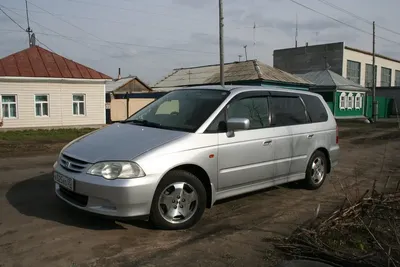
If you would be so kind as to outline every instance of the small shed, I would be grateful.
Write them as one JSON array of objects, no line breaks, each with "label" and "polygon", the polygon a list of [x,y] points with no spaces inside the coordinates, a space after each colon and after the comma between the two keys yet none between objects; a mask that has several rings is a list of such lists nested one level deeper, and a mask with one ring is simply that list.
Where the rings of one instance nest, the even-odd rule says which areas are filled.
[{"label": "small shed", "polygon": [[356,118],[365,117],[368,109],[367,102],[367,94],[370,90],[361,86],[351,81],[332,71],[327,69],[328,70],[314,71],[303,74],[296,74],[300,77],[310,81],[315,84],[309,88],[312,91],[322,95],[336,118]]},{"label": "small shed", "polygon": [[152,91],[151,87],[145,83],[136,76],[126,76],[128,77],[124,77],[117,79],[115,79],[106,83],[106,92],[109,93],[118,94],[135,93],[139,92],[139,93]]},{"label": "small shed", "polygon": [[[148,103],[148,97],[140,97],[140,95],[144,95],[148,93],[152,92],[151,87],[145,83],[140,79],[136,76],[129,76],[111,80],[106,83],[106,123],[108,124],[112,122],[113,117],[122,117],[126,118],[128,112],[130,114],[128,110],[128,105],[133,106],[135,110],[139,109],[144,105]],[[135,98],[137,99],[128,104],[130,98]],[[116,114],[123,114],[121,115],[114,115]]]},{"label": "small shed", "polygon": [[[257,60],[250,60],[246,61],[227,63],[224,65],[225,85],[255,85],[259,86],[268,85],[278,85],[285,88],[304,90],[308,90],[312,83],[305,79],[267,65]],[[207,85],[216,85],[220,84],[220,67],[218,63],[214,65],[211,65],[185,68],[175,69],[167,76],[153,85],[152,87],[154,91],[171,91],[178,87],[185,87]]]}]

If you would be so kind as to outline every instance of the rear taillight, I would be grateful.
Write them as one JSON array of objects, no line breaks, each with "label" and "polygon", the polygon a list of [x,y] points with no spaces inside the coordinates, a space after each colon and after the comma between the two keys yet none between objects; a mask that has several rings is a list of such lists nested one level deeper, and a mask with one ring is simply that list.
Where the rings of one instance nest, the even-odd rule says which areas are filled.
[{"label": "rear taillight", "polygon": [[340,143],[339,142],[339,130],[337,125],[336,130],[336,144]]}]

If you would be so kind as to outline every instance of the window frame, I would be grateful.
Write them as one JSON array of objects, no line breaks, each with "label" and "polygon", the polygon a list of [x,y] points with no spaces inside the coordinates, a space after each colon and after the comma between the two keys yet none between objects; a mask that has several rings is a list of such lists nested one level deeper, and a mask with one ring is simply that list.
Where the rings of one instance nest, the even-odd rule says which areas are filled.
[{"label": "window frame", "polygon": [[[374,69],[372,64],[366,63],[365,66],[365,87],[372,87],[373,85],[374,78],[373,75],[375,75],[375,85],[377,84],[377,67],[378,69],[377,65],[375,65],[375,69]],[[372,77],[371,81],[368,80],[367,78],[367,74],[369,74],[368,69],[368,67],[371,67],[372,69],[372,74],[371,79]],[[369,85],[369,81],[371,84],[372,85]],[[375,74],[374,73],[375,71]]]},{"label": "window frame", "polygon": [[395,84],[393,85],[398,86],[400,87],[400,70],[395,70]]},{"label": "window frame", "polygon": [[[18,108],[18,95],[16,94],[1,94],[0,97],[0,101],[1,107],[0,112],[1,118],[8,120],[18,119],[19,115]],[[3,111],[3,105],[4,104],[8,105],[9,113],[10,115],[10,104],[15,104],[16,108],[16,116],[14,117],[9,117],[11,116],[6,117],[4,116]],[[15,102],[3,102],[3,96],[14,96],[15,98]]]},{"label": "window frame", "polygon": [[[75,116],[80,116],[78,117],[86,116],[87,112],[86,107],[86,94],[79,93],[75,93],[73,94],[72,95],[72,115]],[[82,114],[79,113],[80,110],[79,103],[83,103],[84,105],[84,113]],[[78,114],[74,114],[74,103],[77,103],[78,105]],[[83,96],[83,101],[74,100],[74,96]]]},{"label": "window frame", "polygon": [[[384,67],[381,67],[381,87],[391,87],[392,73],[392,69]],[[389,81],[388,85],[383,85],[382,83],[384,79],[382,78],[387,76],[386,75],[385,73],[384,75],[384,70],[388,70],[389,71],[388,74],[389,72],[388,78],[389,76]]]},{"label": "window frame", "polygon": [[361,93],[357,93],[354,98],[354,108],[357,110],[362,109],[362,98]]},{"label": "window frame", "polygon": [[[340,110],[344,110],[347,109],[347,94],[345,92],[341,92],[340,96],[339,97],[339,108]],[[343,106],[342,103],[342,97],[344,98],[343,102]]]},{"label": "window frame", "polygon": [[[34,107],[35,117],[40,118],[46,118],[50,117],[50,96],[51,95],[43,93],[45,94],[34,94]],[[45,96],[47,97],[47,101],[36,101],[36,96]],[[41,106],[41,115],[37,115],[36,110],[36,104],[40,104]],[[43,104],[46,103],[47,103],[47,115],[43,115]]]},{"label": "window frame", "polygon": [[[347,62],[346,69],[347,67],[346,74],[346,78],[358,84],[362,83],[361,82],[361,62],[356,61],[352,60],[347,60]],[[356,70],[348,67],[352,64],[351,63],[355,63],[357,64],[359,68],[358,69],[358,81],[355,81],[354,78],[356,78],[355,76],[351,75],[349,77],[349,69],[355,72]]]},{"label": "window frame", "polygon": [[[355,100],[353,95],[354,94],[350,92],[348,93],[347,94],[347,109],[349,110],[353,110],[354,108],[354,103],[355,105],[354,100]],[[351,106],[350,104],[351,102]]]}]

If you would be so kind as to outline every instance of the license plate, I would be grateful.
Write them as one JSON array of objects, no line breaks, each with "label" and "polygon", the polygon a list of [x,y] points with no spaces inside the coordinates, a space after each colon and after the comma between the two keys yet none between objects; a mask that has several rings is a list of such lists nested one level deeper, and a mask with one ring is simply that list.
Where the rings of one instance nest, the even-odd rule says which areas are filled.
[{"label": "license plate", "polygon": [[74,190],[74,182],[73,178],[70,178],[56,172],[54,174],[54,181],[60,185],[72,191]]}]

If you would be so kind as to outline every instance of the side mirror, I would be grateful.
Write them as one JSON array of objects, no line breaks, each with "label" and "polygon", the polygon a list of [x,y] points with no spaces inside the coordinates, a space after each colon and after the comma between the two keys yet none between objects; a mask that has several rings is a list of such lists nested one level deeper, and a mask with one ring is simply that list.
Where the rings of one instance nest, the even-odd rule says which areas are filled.
[{"label": "side mirror", "polygon": [[227,127],[228,133],[227,131],[227,136],[230,137],[234,136],[234,131],[239,130],[245,130],[249,129],[250,125],[250,123],[249,119],[245,118],[230,118],[227,122]]}]

